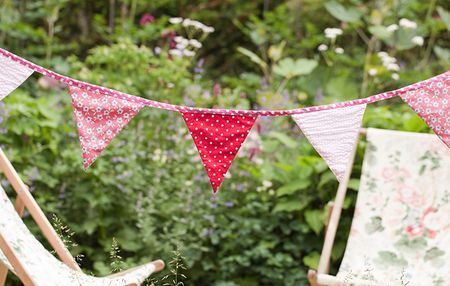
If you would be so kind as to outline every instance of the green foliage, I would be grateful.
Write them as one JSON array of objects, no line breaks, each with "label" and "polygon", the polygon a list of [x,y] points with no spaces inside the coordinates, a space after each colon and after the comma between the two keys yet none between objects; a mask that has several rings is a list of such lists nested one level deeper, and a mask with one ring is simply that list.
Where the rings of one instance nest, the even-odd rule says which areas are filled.
[{"label": "green foliage", "polygon": [[[72,231],[62,228],[61,236],[70,234],[70,241],[77,241],[79,245],[70,249],[74,255],[85,255],[80,266],[96,274],[109,275],[111,242],[114,236],[114,270],[124,269],[159,258],[170,261],[174,249],[181,245],[184,258],[176,251],[174,262],[168,265],[170,276],[162,281],[167,272],[155,277],[160,283],[215,286],[306,285],[306,270],[317,266],[324,235],[326,204],[333,199],[337,188],[336,178],[289,118],[259,118],[218,194],[213,195],[196,149],[180,115],[173,112],[144,108],[118,136],[88,171],[83,171],[78,138],[66,87],[35,75],[0,104],[0,143],[47,214],[55,214],[71,227]],[[435,6],[436,1],[349,1],[264,1],[264,5],[256,1],[133,1],[6,1],[0,6],[0,46],[64,74],[83,80],[147,98],[178,104],[217,107],[283,109],[329,103],[363,97],[425,79],[448,69],[450,62],[448,23],[448,8]],[[422,132],[428,131],[423,121],[399,99],[368,105],[363,126]],[[355,202],[365,144],[361,142],[357,154],[356,161],[332,255],[331,273],[336,271],[343,253]],[[200,48],[188,47],[189,55],[179,56],[174,53],[174,35],[200,42]],[[215,28],[213,33],[202,32],[200,28],[167,21],[172,16],[195,19]],[[415,30],[398,24],[401,18],[416,22]],[[147,12],[156,17],[153,21],[140,23],[141,18]],[[340,29],[340,34],[328,35],[323,30],[334,27]],[[375,221],[369,226],[374,232],[379,227]],[[379,259],[396,260],[387,254]],[[187,269],[180,272],[182,261]]]}]

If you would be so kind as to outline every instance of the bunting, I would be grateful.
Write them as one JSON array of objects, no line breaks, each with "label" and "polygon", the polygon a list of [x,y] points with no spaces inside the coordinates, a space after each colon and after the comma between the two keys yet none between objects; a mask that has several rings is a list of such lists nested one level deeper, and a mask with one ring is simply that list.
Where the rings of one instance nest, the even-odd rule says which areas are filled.
[{"label": "bunting", "polygon": [[415,111],[446,145],[450,148],[450,96],[449,92],[450,88],[450,78],[448,77],[441,80],[424,85],[421,89],[408,91],[401,96],[404,101]]},{"label": "bunting", "polygon": [[341,182],[344,176],[348,163],[351,158],[353,149],[357,141],[359,131],[366,106],[366,104],[328,110],[301,114],[292,116],[294,120],[319,154],[321,155],[337,178]]},{"label": "bunting", "polygon": [[18,63],[5,56],[0,55],[0,100],[4,99],[8,95],[24,82],[34,71]]},{"label": "bunting", "polygon": [[190,132],[202,160],[214,192],[216,192],[222,183],[224,177],[257,118],[256,116],[219,115],[194,113],[184,112],[182,116]]},{"label": "bunting", "polygon": [[142,104],[114,98],[85,90],[75,87],[70,87],[70,92],[72,99],[72,105],[74,109],[74,115],[76,119],[80,142],[82,149],[83,163],[85,170],[89,167],[114,138],[131,120],[142,108]]},{"label": "bunting", "polygon": [[450,148],[450,97],[449,93],[450,71],[426,80],[398,89],[358,99],[326,105],[285,110],[246,110],[197,108],[160,102],[124,93],[119,91],[77,80],[57,73],[29,61],[0,48],[0,101],[27,79],[34,71],[66,84],[69,86],[83,155],[83,168],[88,168],[117,135],[144,106],[172,111],[180,112],[189,130],[203,162],[214,192],[218,190],[234,159],[248,135],[258,116],[292,116],[295,121],[317,151],[325,160],[340,182],[342,180],[356,142],[364,113],[367,104],[399,96],[420,116],[446,145]]}]

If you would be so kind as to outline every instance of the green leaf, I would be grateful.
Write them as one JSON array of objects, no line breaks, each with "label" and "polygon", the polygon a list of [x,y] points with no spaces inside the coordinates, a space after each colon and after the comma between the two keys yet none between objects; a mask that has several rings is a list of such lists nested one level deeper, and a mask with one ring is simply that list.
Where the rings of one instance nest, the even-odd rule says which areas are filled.
[{"label": "green leaf", "polygon": [[370,222],[369,222],[365,224],[365,229],[368,234],[372,234],[379,231],[383,231],[384,229],[384,227],[382,225],[382,221],[381,217],[377,216],[372,216]]},{"label": "green leaf", "polygon": [[308,199],[305,199],[301,200],[285,200],[278,202],[273,210],[273,213],[282,212],[291,212],[300,211],[302,210],[308,205],[309,201]]},{"label": "green leaf", "polygon": [[312,252],[308,255],[303,257],[303,261],[304,265],[305,265],[312,269],[317,269],[319,262],[320,258],[320,254],[318,252],[314,251],[315,252]]},{"label": "green leaf", "polygon": [[277,139],[282,143],[288,147],[293,148],[298,147],[298,142],[293,139],[287,135],[283,133],[279,132],[271,132],[269,136]]},{"label": "green leaf", "polygon": [[388,251],[379,251],[378,254],[377,262],[382,265],[384,266],[388,266],[392,265],[393,266],[404,267],[408,265],[407,261],[401,257],[398,257],[394,252]]},{"label": "green leaf", "polygon": [[439,59],[447,63],[450,63],[450,49],[444,48],[442,48],[438,46],[434,46],[433,49],[434,53],[436,54]]},{"label": "green leaf", "polygon": [[354,7],[346,8],[342,5],[335,1],[330,1],[325,4],[325,8],[326,8],[328,12],[336,18],[344,22],[357,22],[360,18],[362,14],[359,11],[359,10]]},{"label": "green leaf", "polygon": [[278,63],[274,66],[273,71],[275,74],[288,78],[290,78],[301,75],[305,75],[311,73],[318,64],[318,62],[314,60],[306,59],[298,59],[294,61],[292,58],[284,58]]},{"label": "green leaf", "polygon": [[277,190],[277,196],[281,196],[288,195],[292,194],[299,190],[302,190],[310,186],[311,181],[304,179],[301,180],[293,181],[281,187]]},{"label": "green leaf", "polygon": [[307,223],[316,234],[318,235],[324,226],[324,212],[321,210],[307,210],[304,214],[305,219]]},{"label": "green leaf", "polygon": [[276,62],[281,59],[285,45],[286,45],[286,41],[282,41],[280,44],[276,45],[271,45],[268,51],[268,55],[270,59],[274,62]]},{"label": "green leaf", "polygon": [[385,40],[391,37],[393,33],[387,30],[387,28],[383,26],[371,26],[368,28],[370,33],[371,33],[375,36],[380,39]]},{"label": "green leaf", "polygon": [[358,179],[353,179],[353,178],[349,180],[348,184],[348,188],[353,190],[357,191],[359,190],[360,180]]},{"label": "green leaf", "polygon": [[267,68],[267,64],[257,55],[251,51],[242,47],[239,47],[237,48],[238,52],[239,52],[246,56],[253,62],[259,65],[262,69],[266,69]]},{"label": "green leaf", "polygon": [[450,29],[450,13],[446,11],[446,10],[439,6],[438,8],[437,6],[437,10],[439,14],[439,15],[449,31]]}]

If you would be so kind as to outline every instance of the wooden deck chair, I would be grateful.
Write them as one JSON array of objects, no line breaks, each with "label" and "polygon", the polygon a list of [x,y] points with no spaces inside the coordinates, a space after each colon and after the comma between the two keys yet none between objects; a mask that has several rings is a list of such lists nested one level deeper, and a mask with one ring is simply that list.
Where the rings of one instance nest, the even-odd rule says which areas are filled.
[{"label": "wooden deck chair", "polygon": [[434,285],[439,286],[450,285],[450,151],[435,135],[374,129],[367,129],[367,144],[354,216],[344,256],[338,272],[336,276],[328,275],[330,256],[353,162],[349,164],[345,180],[339,186],[327,228],[324,244],[317,272],[311,269],[308,274],[310,285],[350,285],[417,286]]},{"label": "wooden deck chair", "polygon": [[[17,193],[15,210],[5,191],[0,187],[0,285],[4,285],[8,270],[12,271],[21,281],[26,286],[138,286],[149,276],[154,272],[164,269],[164,263],[160,260],[155,261],[103,278],[92,277],[83,273],[71,255],[32,196],[27,187],[20,178],[1,149],[0,150],[0,168]],[[59,260],[45,249],[41,243],[33,236],[21,219],[25,207],[27,209],[61,260]]]}]

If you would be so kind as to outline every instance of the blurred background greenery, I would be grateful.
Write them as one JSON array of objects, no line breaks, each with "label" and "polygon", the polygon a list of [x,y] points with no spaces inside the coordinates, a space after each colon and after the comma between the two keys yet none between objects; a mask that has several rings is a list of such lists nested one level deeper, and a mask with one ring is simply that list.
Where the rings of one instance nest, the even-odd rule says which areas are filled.
[{"label": "blurred background greenery", "polygon": [[[120,248],[124,266],[131,266],[159,257],[169,262],[174,250],[181,247],[186,267],[184,285],[243,286],[266,285],[306,285],[306,269],[316,267],[324,236],[324,220],[327,202],[333,199],[337,185],[335,177],[289,118],[260,118],[239,154],[218,194],[213,196],[199,157],[180,115],[176,113],[146,108],[118,136],[88,171],[83,171],[80,149],[66,86],[39,75],[34,75],[0,104],[0,143],[32,190],[39,203],[47,214],[55,214],[76,233],[72,238],[78,245],[71,248],[73,255],[85,255],[81,262],[83,268],[96,274],[107,274],[118,265],[110,261],[110,248]],[[425,79],[446,71],[450,66],[450,9],[448,1],[392,0],[365,1],[361,0],[336,1],[296,0],[279,1],[159,0],[146,1],[128,0],[90,1],[72,0],[2,0],[0,10],[0,46],[39,64],[72,77],[151,99],[191,106],[266,109],[284,109],[323,104],[368,96]],[[423,122],[398,98],[368,106],[363,126],[423,132],[430,132]],[[333,255],[331,273],[336,271],[343,253],[353,210],[364,146],[364,141],[360,146]],[[12,279],[8,285],[19,285]]]}]

